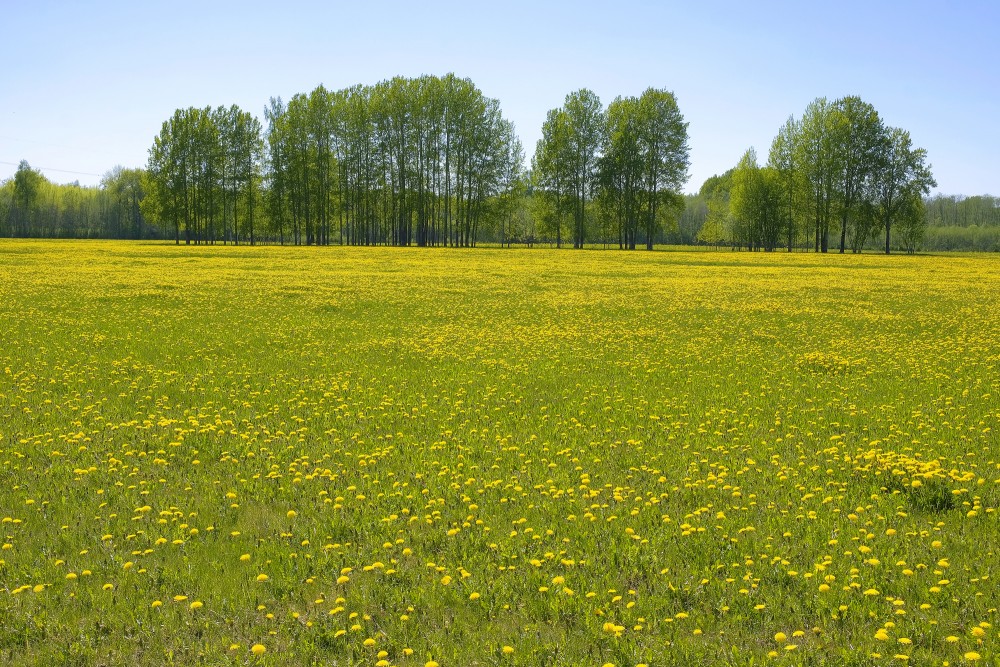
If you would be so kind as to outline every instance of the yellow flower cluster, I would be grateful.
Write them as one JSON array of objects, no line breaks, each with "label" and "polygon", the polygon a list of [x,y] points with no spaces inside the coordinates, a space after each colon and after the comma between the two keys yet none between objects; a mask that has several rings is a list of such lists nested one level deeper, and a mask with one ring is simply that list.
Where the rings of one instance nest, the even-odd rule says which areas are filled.
[{"label": "yellow flower cluster", "polygon": [[451,667],[470,664],[633,665],[738,663],[843,664],[996,662],[1000,477],[1000,260],[994,257],[828,257],[809,254],[500,252],[482,249],[172,247],[153,244],[1,241],[0,251],[0,620],[0,654],[7,662],[109,664],[171,660],[186,664],[361,664],[379,667]]}]

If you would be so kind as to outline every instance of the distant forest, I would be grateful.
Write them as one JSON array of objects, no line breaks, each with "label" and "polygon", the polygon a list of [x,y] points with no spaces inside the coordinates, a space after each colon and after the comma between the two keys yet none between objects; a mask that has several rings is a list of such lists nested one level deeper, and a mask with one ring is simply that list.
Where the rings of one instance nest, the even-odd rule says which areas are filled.
[{"label": "distant forest", "polygon": [[333,92],[321,87],[288,100],[272,99],[264,111],[265,124],[237,107],[178,109],[155,137],[144,168],[110,170],[96,187],[54,184],[23,160],[14,177],[0,183],[0,236],[168,240],[188,244],[238,244],[475,246],[481,244],[633,248],[660,244],[705,245],[753,250],[878,251],[956,250],[1000,251],[1000,197],[927,195],[935,184],[924,150],[913,146],[907,131],[887,126],[874,108],[858,98],[818,99],[780,128],[763,165],[751,148],[729,172],[709,178],[696,194],[681,195],[689,164],[687,125],[671,92],[651,88],[638,97],[618,97],[606,107],[587,89],[568,94],[564,106],[549,111],[530,166],[512,124],[502,116],[498,100],[485,97],[471,81],[450,75],[399,78]]}]

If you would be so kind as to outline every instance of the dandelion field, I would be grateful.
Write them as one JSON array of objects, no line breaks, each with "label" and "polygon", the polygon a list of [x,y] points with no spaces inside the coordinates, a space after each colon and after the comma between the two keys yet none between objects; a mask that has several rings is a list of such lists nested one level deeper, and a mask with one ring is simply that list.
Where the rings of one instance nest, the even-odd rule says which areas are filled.
[{"label": "dandelion field", "polygon": [[1000,450],[1000,260],[992,257],[821,256],[806,254],[564,252],[476,249],[174,247],[125,243],[2,241],[0,253],[0,664],[11,665],[509,665],[932,665],[997,663]]}]

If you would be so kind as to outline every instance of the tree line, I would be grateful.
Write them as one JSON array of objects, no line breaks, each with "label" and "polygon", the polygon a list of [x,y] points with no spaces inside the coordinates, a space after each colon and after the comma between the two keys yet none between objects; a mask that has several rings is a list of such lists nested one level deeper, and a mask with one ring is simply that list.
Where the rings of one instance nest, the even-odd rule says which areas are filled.
[{"label": "tree line", "polygon": [[650,249],[683,206],[680,188],[686,182],[688,162],[687,127],[671,92],[651,89],[636,98],[617,98],[605,111],[594,93],[585,89],[567,96],[566,107],[549,112],[530,172],[524,170],[524,151],[511,123],[502,116],[498,100],[486,97],[471,81],[451,75],[396,79],[331,92],[322,86],[287,101],[272,98],[264,112],[268,127],[258,129],[249,115],[235,107],[178,110],[163,126],[150,152],[144,214],[171,228],[177,243],[255,242],[258,238],[292,244],[409,245],[474,246],[483,238],[504,244],[550,240],[559,247],[567,237],[580,249],[589,241],[615,239],[619,247],[634,249],[639,239]]},{"label": "tree line", "polygon": [[926,220],[924,199],[935,185],[925,149],[914,147],[908,131],[888,126],[872,105],[853,95],[830,102],[823,97],[812,102],[799,120],[791,116],[772,141],[766,165],[760,165],[755,150],[748,150],[733,170],[706,183],[701,194],[705,198],[706,217],[698,238],[711,243],[723,243],[754,250],[810,246],[815,252],[827,252],[831,246],[843,253],[848,249],[860,253],[877,234],[884,234],[883,251],[888,254],[893,246],[892,233],[895,229],[903,246],[912,252],[920,243]]},{"label": "tree line", "polygon": [[487,97],[468,80],[449,75],[444,77],[396,78],[376,84],[332,91],[320,86],[308,94],[298,94],[286,103],[272,97],[265,111],[267,129],[239,108],[179,110],[164,124],[150,152],[145,212],[174,230],[175,241],[191,243],[254,242],[261,236],[280,243],[327,245],[331,243],[360,244],[475,246],[482,227],[508,214],[522,180],[523,151],[511,123],[502,117],[498,101]]},{"label": "tree line", "polygon": [[529,170],[513,125],[502,116],[498,100],[486,97],[471,81],[451,75],[393,79],[331,92],[322,86],[287,101],[272,98],[264,111],[265,124],[237,107],[177,109],[155,137],[145,169],[114,168],[96,188],[53,184],[23,161],[14,177],[0,184],[0,236],[170,239],[177,243],[256,243],[473,246],[482,242],[633,248],[661,243],[720,245],[751,250],[831,250],[1000,249],[1000,198],[927,196],[934,183],[925,150],[914,146],[908,132],[887,125],[871,105],[856,97],[812,101],[800,118],[791,117],[779,131],[762,166],[753,148],[728,172],[709,178],[695,195],[681,195],[689,164],[687,125],[672,92],[650,88],[637,97],[618,97],[605,108],[596,94],[584,88],[569,94],[561,107],[548,111]]},{"label": "tree line", "polygon": [[142,210],[146,189],[146,175],[144,169],[126,169],[119,166],[106,173],[97,187],[84,187],[77,182],[69,184],[54,184],[27,162],[22,159],[13,177],[0,184],[0,237],[49,238],[158,239],[163,238],[160,228],[145,217]]}]

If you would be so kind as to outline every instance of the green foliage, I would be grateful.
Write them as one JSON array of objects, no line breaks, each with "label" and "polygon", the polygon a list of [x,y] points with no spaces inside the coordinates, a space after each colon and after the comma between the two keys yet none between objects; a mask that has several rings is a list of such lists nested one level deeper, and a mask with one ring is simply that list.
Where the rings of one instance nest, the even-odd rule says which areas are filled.
[{"label": "green foliage", "polygon": [[[729,210],[706,201],[706,218],[700,238],[707,242],[727,241],[753,249],[772,250],[783,244],[790,251],[797,245],[812,246],[816,252],[827,252],[834,230],[838,231],[840,253],[850,246],[855,253],[865,248],[880,229],[885,231],[884,252],[889,253],[892,247],[891,232],[895,225],[902,236],[898,245],[912,252],[923,238],[922,222],[911,215],[935,183],[926,159],[926,150],[913,148],[907,131],[886,126],[872,105],[853,95],[830,102],[820,97],[808,105],[801,119],[788,118],[771,144],[767,168],[757,167],[756,158],[740,162],[735,200]],[[716,185],[707,181],[702,193]]]},{"label": "green foliage", "polygon": [[263,148],[260,122],[247,112],[232,107],[178,109],[170,119],[165,121],[149,152],[146,182],[147,196],[142,205],[143,213],[156,222],[173,229],[175,242],[179,243],[183,231],[185,243],[254,242],[258,233],[255,215],[259,199],[260,163]]},{"label": "green foliage", "polygon": [[687,127],[673,94],[668,91],[649,88],[639,97],[617,98],[607,109],[608,125],[606,144],[601,161],[602,196],[607,200],[606,209],[612,212],[620,248],[634,249],[642,232],[647,249],[652,249],[655,238],[666,225],[672,225],[684,210],[680,190],[686,181],[689,158]]},{"label": "green foliage", "polygon": [[79,183],[63,184],[53,183],[23,160],[14,178],[0,184],[0,236],[51,238],[160,238],[160,230],[148,223],[138,210],[144,196],[142,170],[126,170],[118,166],[104,177],[99,187],[81,187]]},{"label": "green foliage", "polygon": [[1000,252],[1000,226],[979,227],[975,226],[962,227],[958,226],[921,226],[924,230],[922,241],[918,246],[923,249],[931,251],[965,251],[988,252]]},{"label": "green foliage", "polygon": [[537,144],[532,170],[536,177],[536,188],[547,191],[557,215],[546,217],[545,230],[556,237],[557,246],[561,245],[563,230],[562,216],[566,211],[572,220],[571,227],[574,248],[582,248],[588,237],[587,208],[594,197],[600,154],[605,142],[606,118],[599,97],[590,90],[582,89],[567,95],[563,108],[549,110],[542,129],[542,137]]},{"label": "green foliage", "polygon": [[717,245],[735,240],[731,231],[730,210],[730,200],[734,168],[721,175],[715,175],[706,180],[700,189],[699,196],[706,200],[706,218],[697,236],[700,241],[708,244]]},{"label": "green foliage", "polygon": [[286,105],[273,99],[267,110],[269,205],[272,235],[298,243],[312,244],[473,245],[485,230],[502,237],[511,223],[522,186],[523,150],[511,123],[501,116],[498,100],[485,97],[470,81],[450,74],[444,77],[395,78],[370,86],[357,86],[330,93],[321,86],[308,95],[297,95]]},{"label": "green foliage", "polygon": [[730,217],[733,241],[749,249],[772,251],[777,247],[784,224],[782,217],[782,206],[785,200],[782,190],[783,181],[778,171],[771,167],[762,168],[758,165],[755,151],[751,148],[746,152],[733,173],[730,203]]}]

